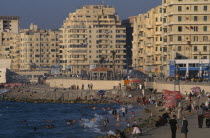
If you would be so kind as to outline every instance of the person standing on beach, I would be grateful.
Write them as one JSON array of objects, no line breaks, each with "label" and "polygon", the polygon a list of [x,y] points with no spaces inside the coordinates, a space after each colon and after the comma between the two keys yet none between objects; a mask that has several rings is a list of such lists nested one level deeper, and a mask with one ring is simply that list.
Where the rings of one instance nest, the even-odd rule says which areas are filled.
[{"label": "person standing on beach", "polygon": [[203,124],[204,116],[203,112],[204,112],[202,108],[202,104],[200,107],[200,108],[197,109],[197,113],[198,123],[199,128],[202,128]]},{"label": "person standing on beach", "polygon": [[117,114],[117,110],[114,108],[112,112],[113,117],[115,117]]},{"label": "person standing on beach", "polygon": [[139,138],[142,132],[141,131],[136,125],[131,126],[133,127],[133,131],[132,134],[134,138]]},{"label": "person standing on beach", "polygon": [[117,122],[120,122],[121,120],[121,115],[119,113],[117,116]]},{"label": "person standing on beach", "polygon": [[169,122],[172,134],[172,138],[176,138],[177,124],[176,115],[173,115],[173,117],[170,121],[169,119]]},{"label": "person standing on beach", "polygon": [[142,90],[142,94],[144,98],[144,96],[145,92],[143,88]]},{"label": "person standing on beach", "polygon": [[185,117],[183,117],[182,122],[181,133],[183,133],[183,138],[187,138],[188,128],[188,122]]},{"label": "person standing on beach", "polygon": [[93,88],[93,84],[91,82],[90,87],[91,91]]},{"label": "person standing on beach", "polygon": [[123,117],[125,117],[126,109],[124,105],[121,110],[122,110]]},{"label": "person standing on beach", "polygon": [[106,121],[106,125],[108,128],[109,124],[109,118],[107,116]]},{"label": "person standing on beach", "polygon": [[84,84],[82,84],[82,90],[84,90]]}]

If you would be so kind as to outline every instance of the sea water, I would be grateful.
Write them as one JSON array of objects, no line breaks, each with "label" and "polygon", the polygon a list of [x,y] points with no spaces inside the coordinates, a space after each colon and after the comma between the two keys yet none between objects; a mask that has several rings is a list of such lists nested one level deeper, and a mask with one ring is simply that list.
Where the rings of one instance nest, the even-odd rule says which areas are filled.
[{"label": "sea water", "polygon": [[[86,104],[63,104],[43,103],[39,104],[31,103],[2,102],[0,103],[0,137],[3,138],[64,138],[94,138],[98,136],[101,136],[109,134],[115,134],[115,130],[118,129],[123,130],[126,126],[125,118],[129,117],[129,114],[127,117],[120,119],[122,120],[119,126],[116,126],[116,118],[112,118],[112,110],[108,110],[107,107],[115,108],[119,111],[117,112],[121,114],[120,109],[123,105],[115,104],[94,105]],[[103,127],[103,122],[108,116],[110,123],[108,127]],[[71,125],[67,125],[67,120],[78,120],[75,124]],[[46,128],[46,125],[51,125],[52,123],[56,127],[52,128]],[[132,106],[128,106],[128,110],[137,110],[137,108],[133,108]],[[94,106],[98,107],[94,110],[92,107]],[[102,110],[102,107],[105,107],[106,111]],[[95,118],[93,123],[92,118]],[[79,120],[83,120],[80,122]]]}]

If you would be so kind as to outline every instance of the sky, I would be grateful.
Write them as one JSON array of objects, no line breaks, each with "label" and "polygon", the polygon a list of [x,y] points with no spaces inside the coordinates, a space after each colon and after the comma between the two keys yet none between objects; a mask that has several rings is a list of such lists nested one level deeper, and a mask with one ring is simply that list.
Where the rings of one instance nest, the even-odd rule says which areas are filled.
[{"label": "sky", "polygon": [[[29,28],[29,25],[32,23],[37,24],[39,28],[44,29],[55,29],[60,28],[63,23],[63,22],[67,17],[69,13],[74,12],[75,12],[76,9],[80,8],[84,5],[89,5],[100,4],[100,0],[0,0],[0,16],[20,16],[20,25],[21,29],[25,28]],[[128,18],[130,16],[134,16],[145,12],[156,6],[161,5],[161,0],[104,0],[105,5],[110,5],[114,7],[119,15],[121,20],[124,19]]]}]

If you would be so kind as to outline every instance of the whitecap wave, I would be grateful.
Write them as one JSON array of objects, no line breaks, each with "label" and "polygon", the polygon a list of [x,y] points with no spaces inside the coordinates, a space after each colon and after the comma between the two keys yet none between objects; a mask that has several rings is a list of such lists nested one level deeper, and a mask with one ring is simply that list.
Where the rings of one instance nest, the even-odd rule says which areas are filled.
[{"label": "whitecap wave", "polygon": [[106,133],[109,135],[114,135],[115,136],[116,135],[115,132],[114,132],[110,130]]},{"label": "whitecap wave", "polygon": [[81,119],[85,122],[83,124],[85,128],[89,128],[90,129],[94,132],[96,133],[105,134],[105,132],[102,132],[100,128],[99,130],[100,122],[105,118],[103,116],[96,114],[94,116],[94,121],[91,120],[93,119]]}]

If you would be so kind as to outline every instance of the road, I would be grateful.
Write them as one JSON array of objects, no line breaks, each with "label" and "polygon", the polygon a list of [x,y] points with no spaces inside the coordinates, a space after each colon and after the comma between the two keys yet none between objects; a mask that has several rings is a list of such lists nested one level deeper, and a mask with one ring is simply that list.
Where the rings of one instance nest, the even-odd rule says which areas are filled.
[{"label": "road", "polygon": [[[197,118],[195,116],[191,116],[187,118],[189,126],[188,124],[188,130],[189,130],[188,134],[188,138],[209,138],[210,136],[210,128],[206,128],[205,123],[205,119],[204,121],[203,128],[198,128]],[[141,138],[171,138],[171,134],[170,127],[171,126],[168,125],[155,129],[150,132],[145,133],[143,137],[142,135]],[[175,138],[181,138],[183,137],[180,131],[178,129],[177,133],[177,137]],[[181,124],[180,122],[179,124]]]}]

